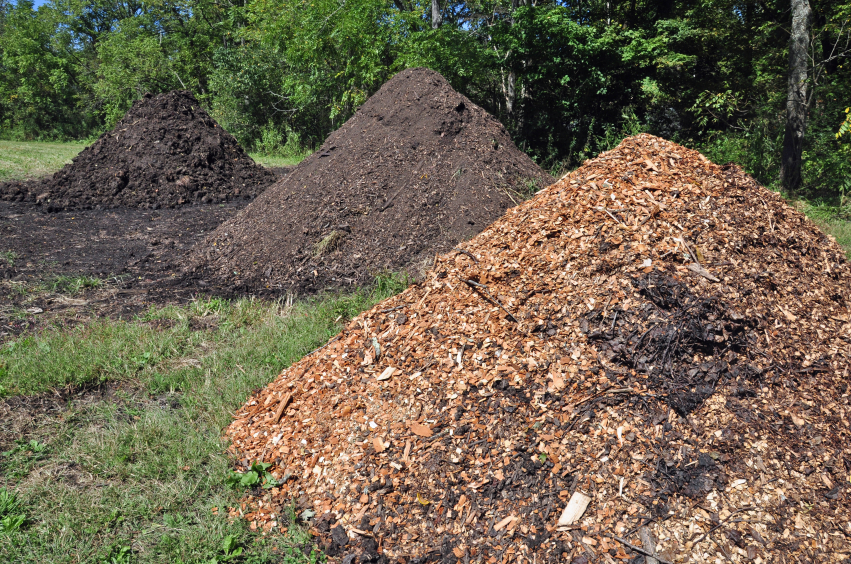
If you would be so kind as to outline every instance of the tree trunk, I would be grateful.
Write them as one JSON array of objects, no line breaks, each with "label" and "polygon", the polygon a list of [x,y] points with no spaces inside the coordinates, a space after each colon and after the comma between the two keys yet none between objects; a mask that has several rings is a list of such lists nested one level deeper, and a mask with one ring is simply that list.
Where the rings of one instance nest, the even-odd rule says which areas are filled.
[{"label": "tree trunk", "polygon": [[510,70],[504,86],[504,92],[506,104],[506,109],[509,116],[513,117],[514,111],[514,107],[516,96],[516,75],[514,70]]},{"label": "tree trunk", "polygon": [[439,0],[431,0],[431,10],[432,28],[437,29],[441,26],[442,22],[442,16],[440,8]]},{"label": "tree trunk", "polygon": [[800,188],[802,181],[801,175],[803,143],[806,129],[807,107],[807,54],[812,13],[808,0],[792,0],[792,23],[790,39],[789,70],[786,109],[786,121],[781,164],[781,182],[786,190],[793,194]]},{"label": "tree trunk", "polygon": [[[507,113],[509,117],[514,117],[514,110],[516,98],[516,81],[517,77],[514,68],[509,68],[507,79],[503,78],[503,89],[505,100]],[[509,19],[509,23],[513,26],[515,24],[514,13],[518,7],[519,3],[519,0],[511,0],[511,11]],[[509,60],[510,52],[506,54],[506,60]]]}]

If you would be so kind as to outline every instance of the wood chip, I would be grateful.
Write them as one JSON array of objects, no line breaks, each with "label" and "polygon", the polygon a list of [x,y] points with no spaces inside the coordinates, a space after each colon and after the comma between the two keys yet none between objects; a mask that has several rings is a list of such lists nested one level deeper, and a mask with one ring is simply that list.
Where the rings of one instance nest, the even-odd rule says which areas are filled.
[{"label": "wood chip", "polygon": [[377,381],[382,381],[389,380],[394,374],[396,370],[394,367],[387,367],[381,374],[376,377]]},{"label": "wood chip", "polygon": [[497,523],[493,527],[495,531],[499,531],[514,520],[517,518],[513,516],[508,516],[503,519]]},{"label": "wood chip", "polygon": [[[789,562],[826,562],[836,554],[848,555],[851,491],[848,480],[851,361],[851,268],[841,248],[796,210],[733,166],[714,166],[694,151],[646,134],[628,139],[512,209],[477,236],[430,263],[420,282],[352,320],[337,338],[296,363],[247,400],[226,431],[239,471],[258,459],[268,463],[280,485],[262,492],[251,491],[227,513],[267,532],[278,517],[272,509],[298,499],[340,532],[353,533],[344,550],[358,554],[373,541],[388,560],[426,558],[448,538],[455,558],[477,562],[554,562],[582,558],[627,561],[641,554],[659,562],[742,561],[746,556]],[[316,527],[316,545],[331,546],[333,532]],[[642,526],[657,540],[638,540]],[[351,526],[373,534],[374,541],[354,533]]]},{"label": "wood chip", "polygon": [[373,440],[373,446],[376,452],[379,453],[384,452],[386,446],[383,440],[379,437],[374,437]]},{"label": "wood chip", "polygon": [[572,525],[580,519],[586,510],[592,498],[577,490],[571,497],[569,502],[563,511],[557,523],[557,527],[563,527]]},{"label": "wood chip", "polygon": [[432,429],[425,425],[415,422],[410,425],[411,431],[415,434],[422,437],[432,437],[433,433]]}]

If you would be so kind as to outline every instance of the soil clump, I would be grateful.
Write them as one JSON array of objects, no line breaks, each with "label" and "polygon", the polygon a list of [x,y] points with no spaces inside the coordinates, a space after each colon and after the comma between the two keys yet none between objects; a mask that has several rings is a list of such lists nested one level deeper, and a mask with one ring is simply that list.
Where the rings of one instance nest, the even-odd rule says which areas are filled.
[{"label": "soil clump", "polygon": [[34,203],[47,212],[67,210],[133,207],[150,209],[169,208],[187,204],[214,203],[253,199],[279,177],[253,162],[234,138],[214,121],[189,91],[173,91],[155,96],[148,94],[136,102],[112,131],[105,133],[93,144],[85,149],[66,166],[48,178],[23,182],[0,183],[0,200]]},{"label": "soil clump", "polygon": [[[851,447],[849,389],[851,362],[851,268],[841,248],[797,211],[734,166],[715,166],[697,152],[642,134],[591,161],[506,214],[477,237],[438,257],[423,281],[352,320],[336,338],[292,366],[244,405],[227,431],[242,467],[265,460],[277,484],[266,495],[250,496],[230,512],[269,532],[292,498],[316,512],[315,532],[323,549],[347,562],[581,562],[642,561],[648,555],[660,563],[718,561],[844,562],[851,554]],[[569,499],[589,502],[576,519],[558,523]]]},{"label": "soil clump", "polygon": [[378,272],[432,263],[436,252],[444,252],[481,231],[529,192],[550,183],[553,179],[515,147],[501,123],[459,93],[439,74],[423,68],[403,70],[383,86],[339,129],[329,136],[321,148],[234,218],[224,224],[196,249],[192,264],[198,276],[239,293],[258,291],[312,293],[328,288],[368,283]]}]

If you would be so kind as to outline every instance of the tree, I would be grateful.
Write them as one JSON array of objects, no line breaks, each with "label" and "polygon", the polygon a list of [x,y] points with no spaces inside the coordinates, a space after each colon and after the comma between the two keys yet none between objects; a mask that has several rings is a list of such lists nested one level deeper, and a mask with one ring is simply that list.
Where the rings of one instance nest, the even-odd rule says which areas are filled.
[{"label": "tree", "polygon": [[443,18],[441,13],[440,2],[439,0],[431,0],[431,24],[433,29],[437,29],[441,26]]},{"label": "tree", "polygon": [[808,0],[792,0],[792,23],[790,35],[789,60],[789,67],[787,83],[786,112],[786,121],[781,161],[781,181],[785,189],[794,195],[802,185],[802,155],[806,128],[808,104],[807,105],[808,51],[812,18],[812,12]]}]

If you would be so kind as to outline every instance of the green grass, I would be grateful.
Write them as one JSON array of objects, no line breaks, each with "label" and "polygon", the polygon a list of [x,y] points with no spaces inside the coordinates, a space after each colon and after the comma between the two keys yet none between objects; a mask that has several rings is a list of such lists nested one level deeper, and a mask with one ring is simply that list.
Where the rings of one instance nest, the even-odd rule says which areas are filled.
[{"label": "green grass", "polygon": [[100,278],[85,275],[77,276],[60,275],[52,278],[44,284],[47,290],[56,293],[60,293],[70,295],[75,295],[85,290],[103,287],[104,283]]},{"label": "green grass", "polygon": [[286,156],[273,155],[256,152],[248,153],[254,161],[265,167],[281,167],[294,166],[300,163],[309,153],[296,156]]},{"label": "green grass", "polygon": [[243,520],[227,521],[227,507],[236,507],[241,493],[226,486],[231,466],[221,432],[251,391],[268,384],[282,369],[337,334],[341,324],[364,309],[401,290],[405,281],[383,276],[373,288],[348,295],[328,296],[294,304],[250,300],[199,300],[187,306],[153,310],[132,322],[104,320],[72,331],[49,331],[5,345],[0,356],[0,383],[8,394],[29,394],[66,386],[111,382],[110,398],[84,397],[59,412],[26,423],[34,429],[0,456],[0,488],[14,495],[12,514],[25,517],[24,524],[0,534],[0,562],[69,562],[224,563],[229,552],[238,563],[302,563],[316,560],[293,547],[309,540],[290,510],[280,521],[289,527],[287,534],[258,535]]},{"label": "green grass", "polygon": [[0,181],[19,179],[30,179],[50,175],[63,167],[87,145],[82,142],[36,142],[8,141],[0,140]]},{"label": "green grass", "polygon": [[[87,144],[83,142],[60,142],[12,141],[0,140],[0,181],[30,179],[47,176],[59,170],[81,151]],[[258,163],[266,167],[281,167],[297,165],[309,153],[286,157],[253,152],[249,155]]]},{"label": "green grass", "polygon": [[851,260],[851,207],[847,204],[843,207],[839,207],[817,202],[811,202],[801,201],[803,212],[811,219],[826,233],[834,237],[840,246],[844,248],[846,252],[846,256]]},{"label": "green grass", "polygon": [[17,254],[12,251],[0,251],[0,261],[5,262],[10,267],[14,266],[15,262],[17,258]]}]

